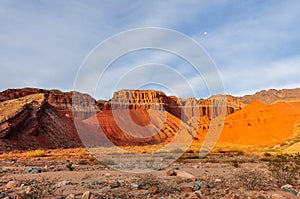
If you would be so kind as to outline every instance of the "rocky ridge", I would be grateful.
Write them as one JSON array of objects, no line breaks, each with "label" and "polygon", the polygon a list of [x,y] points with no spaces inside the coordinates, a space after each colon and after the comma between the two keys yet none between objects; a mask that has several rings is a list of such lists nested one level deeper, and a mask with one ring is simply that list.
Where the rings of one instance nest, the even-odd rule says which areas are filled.
[{"label": "rocky ridge", "polygon": [[43,110],[43,106],[45,98],[43,94],[34,94],[15,100],[8,100],[4,102],[0,102],[0,138],[4,138],[8,136],[11,132],[17,129],[26,129],[26,133],[29,135],[35,135],[37,131],[38,122],[38,118],[39,118]]},{"label": "rocky ridge", "polygon": [[[85,119],[91,116],[95,110],[99,112],[100,108],[97,104],[96,100],[91,97],[87,94],[83,94],[78,92],[73,91],[69,92],[64,92],[57,90],[48,90],[36,88],[24,88],[22,89],[8,89],[0,93],[0,102],[2,101],[16,99],[27,96],[33,94],[44,94],[46,102],[51,106],[55,108],[55,109],[68,117],[73,117],[73,110],[71,109],[76,109],[74,116],[80,119]],[[75,107],[72,107],[73,100],[77,101],[73,103],[79,105]]]},{"label": "rocky ridge", "polygon": [[107,102],[104,106],[104,109],[108,110],[113,109],[139,109],[150,110],[148,109],[157,110],[164,110],[185,121],[186,121],[194,116],[206,116],[213,117],[220,115],[223,107],[225,107],[226,114],[230,114],[238,110],[239,110],[245,106],[240,100],[232,96],[228,95],[219,95],[213,96],[207,99],[199,100],[194,98],[190,98],[184,99],[173,96],[168,96],[163,93],[164,92],[152,90],[120,90],[122,91],[115,92],[111,101]]},{"label": "rocky ridge", "polygon": [[248,104],[255,100],[258,100],[264,103],[269,104],[273,103],[277,101],[291,100],[300,98],[300,88],[297,88],[293,89],[284,89],[280,90],[272,89],[259,91],[252,95],[247,95],[237,98],[239,99],[246,104]]},{"label": "rocky ridge", "polygon": [[[226,116],[226,118],[231,115],[240,112],[254,97],[237,98],[230,95],[218,95],[205,99],[198,100],[194,98],[183,99],[172,96],[167,96],[162,91],[146,90],[122,90],[114,93],[113,97],[110,101],[99,100],[97,101],[88,95],[75,92],[63,92],[56,90],[48,90],[33,88],[25,88],[23,89],[10,89],[0,92],[0,150],[4,150],[30,148],[44,148],[71,147],[82,146],[81,140],[82,136],[93,141],[93,147],[96,140],[108,138],[112,142],[118,145],[133,145],[150,144],[168,142],[174,138],[184,126],[185,136],[194,138],[198,141],[204,138],[210,127],[210,121],[220,115]],[[296,98],[298,94],[292,94],[295,89],[291,91],[276,91],[278,97],[270,97],[268,102]],[[238,124],[238,119],[232,117],[234,121],[227,119],[226,122],[231,125],[231,123]],[[78,134],[78,128],[83,130],[84,134]],[[77,124],[75,128],[74,120]],[[195,132],[198,135],[194,137]],[[284,93],[288,93],[285,97]]]}]

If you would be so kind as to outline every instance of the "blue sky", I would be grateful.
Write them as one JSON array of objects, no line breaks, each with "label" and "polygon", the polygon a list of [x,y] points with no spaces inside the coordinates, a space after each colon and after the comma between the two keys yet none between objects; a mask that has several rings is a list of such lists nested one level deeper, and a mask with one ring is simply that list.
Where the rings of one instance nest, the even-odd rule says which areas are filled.
[{"label": "blue sky", "polygon": [[[206,51],[219,69],[226,92],[235,95],[241,95],[271,88],[291,88],[300,87],[300,1],[296,0],[276,1],[277,0],[255,1],[224,0],[200,1],[161,1],[157,0],[151,1],[90,1],[30,0],[26,1],[0,0],[0,67],[1,71],[0,90],[22,87],[37,87],[50,89],[54,88],[66,91],[72,90],[76,75],[82,63],[92,49],[104,40],[120,32],[135,28],[150,27],[159,27],[173,29],[184,34],[198,42]],[[145,50],[140,52],[136,52],[114,63],[103,80],[106,86],[92,94],[94,97],[107,99],[112,96],[112,92],[122,87],[114,85],[118,78],[132,67],[155,62],[169,67],[181,74],[193,85],[197,98],[205,97],[209,95],[201,78],[195,76],[191,67],[178,58],[164,52]],[[161,89],[172,95],[169,88],[164,85],[153,85],[149,84],[140,87]],[[181,97],[190,97],[183,89],[175,94]],[[130,75],[131,79],[140,78],[138,71]],[[181,88],[180,80],[174,82],[175,88]],[[152,75],[150,70],[149,74],[143,73],[144,77],[150,79]],[[131,86],[123,84],[124,89]]]}]

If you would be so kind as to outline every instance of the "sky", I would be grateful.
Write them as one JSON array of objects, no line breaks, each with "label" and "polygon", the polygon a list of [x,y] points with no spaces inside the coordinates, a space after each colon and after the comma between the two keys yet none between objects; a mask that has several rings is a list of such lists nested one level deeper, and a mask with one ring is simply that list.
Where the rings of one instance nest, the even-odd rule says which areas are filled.
[{"label": "sky", "polygon": [[[234,0],[181,0],[163,1],[103,0],[99,1],[93,0],[83,1],[69,0],[0,0],[0,67],[1,71],[0,90],[11,88],[36,87],[48,89],[59,89],[63,91],[73,90],[84,63],[100,44],[113,36],[132,29],[150,27],[156,27],[176,31],[195,41],[207,54],[218,70],[218,74],[221,78],[225,92],[238,96],[270,88],[280,89],[300,87],[300,1],[296,0],[277,1],[273,0],[250,0],[246,1]],[[113,92],[122,89],[158,89],[179,97],[190,97],[203,98],[215,93],[210,92],[203,74],[198,74],[190,63],[171,53],[155,49],[143,49],[121,56],[110,64],[104,74],[98,77],[96,89],[87,92],[97,99],[108,99],[112,97]],[[187,91],[187,87],[192,87],[193,95]],[[210,78],[218,78],[214,72]],[[182,45],[174,40],[174,45]],[[131,81],[122,81],[125,77]],[[113,53],[110,49],[106,54]],[[131,84],[143,81],[137,85]],[[149,36],[149,40],[156,40]]]}]

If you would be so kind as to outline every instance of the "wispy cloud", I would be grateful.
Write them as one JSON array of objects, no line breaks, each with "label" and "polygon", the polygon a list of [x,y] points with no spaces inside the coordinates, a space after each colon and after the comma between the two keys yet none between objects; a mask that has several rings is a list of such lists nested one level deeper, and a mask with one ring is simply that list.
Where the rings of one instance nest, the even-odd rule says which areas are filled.
[{"label": "wispy cloud", "polygon": [[[151,26],[169,28],[182,32],[199,42],[205,48],[217,65],[223,78],[226,91],[233,94],[241,94],[267,88],[300,87],[299,75],[300,39],[299,35],[300,29],[300,2],[295,0],[285,1],[231,1],[227,0],[211,1],[184,1],[180,0],[172,1],[92,1],[85,2],[79,1],[14,1],[2,0],[0,4],[0,66],[2,77],[0,81],[0,90],[12,87],[23,87],[28,86],[48,88],[56,88],[64,90],[71,90],[79,67],[86,56],[98,43],[111,36],[127,29]],[[103,79],[104,90],[96,92],[96,98],[110,98],[112,90],[121,75],[139,65],[150,63],[156,63],[169,66],[183,76],[195,89],[198,98],[208,94],[204,81],[187,62],[167,53],[157,51],[150,53],[137,53],[121,60],[107,72],[107,77]],[[189,93],[184,91],[185,84],[180,81],[173,81],[172,87],[181,90],[182,97],[188,97]],[[145,80],[154,75],[150,72],[142,75]],[[134,79],[141,79],[136,72]],[[175,40],[174,45],[179,45]],[[162,79],[164,74],[159,74]]]}]

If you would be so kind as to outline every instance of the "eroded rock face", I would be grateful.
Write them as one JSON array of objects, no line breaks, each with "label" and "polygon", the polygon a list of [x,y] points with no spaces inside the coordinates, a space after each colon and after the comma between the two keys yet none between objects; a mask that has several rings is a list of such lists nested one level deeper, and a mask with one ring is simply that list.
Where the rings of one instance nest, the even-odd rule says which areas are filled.
[{"label": "eroded rock face", "polygon": [[[74,113],[74,117],[81,119],[86,119],[101,109],[97,106],[97,102],[91,97],[89,95],[76,92],[64,92],[57,90],[47,90],[35,88],[24,88],[22,89],[8,89],[0,93],[0,101],[15,99],[34,94],[42,93],[45,97],[45,101],[52,106],[58,111],[64,114],[68,117],[73,117],[73,113],[72,107],[76,110]],[[72,103],[76,104],[75,107]]]},{"label": "eroded rock face", "polygon": [[233,113],[241,109],[246,105],[243,103],[238,99],[230,95],[226,95],[224,96],[220,95],[216,95],[207,99],[201,100],[199,100],[200,108],[200,116],[208,116],[209,118],[216,117],[223,114],[228,115]]},{"label": "eroded rock face", "polygon": [[[208,129],[209,121],[212,116],[218,116],[225,111],[225,114],[230,114],[240,109],[245,105],[232,96],[223,96],[221,101],[217,96],[204,100],[198,100],[194,98],[180,99],[174,96],[166,96],[162,91],[144,90],[123,90],[116,92],[110,101],[95,100],[88,95],[75,92],[63,92],[56,90],[47,90],[31,88],[23,89],[9,89],[0,93],[0,103],[4,107],[0,114],[0,150],[21,149],[72,147],[82,146],[81,140],[84,139],[93,146],[97,146],[97,143],[104,142],[108,139],[118,145],[139,145],[165,142],[169,142],[181,131],[182,139],[189,137],[194,137],[193,133],[202,128],[204,132]],[[78,122],[77,128],[83,129],[80,140],[74,121]],[[72,111],[76,110],[74,116]]]},{"label": "eroded rock face", "polygon": [[164,92],[152,90],[120,90],[122,91],[115,92],[111,101],[107,102],[104,106],[104,110],[110,110],[125,109],[132,110],[137,109],[150,110],[148,109],[156,110],[167,111],[180,119],[181,114],[180,103],[179,99],[174,96],[166,96]]},{"label": "eroded rock face", "polygon": [[222,96],[221,95],[202,100],[198,100],[194,98],[180,99],[174,96],[166,96],[163,92],[159,91],[149,90],[122,90],[114,93],[112,100],[104,105],[104,110],[119,109],[126,109],[130,110],[135,109],[142,109],[147,110],[151,109],[156,110],[164,110],[170,113],[186,122],[190,119],[195,116],[200,117],[202,116],[215,117],[222,114],[225,110],[225,115],[231,114],[245,106],[240,100],[230,95]]},{"label": "eroded rock face", "polygon": [[38,125],[38,120],[43,110],[43,106],[45,102],[45,98],[43,94],[34,94],[29,96],[18,99],[5,101],[6,102],[0,102],[0,138],[4,138],[10,135],[11,132],[17,129],[23,129],[27,135],[35,135],[37,131]]},{"label": "eroded rock face", "polygon": [[40,93],[38,94],[33,94],[18,98],[1,102],[0,103],[0,151],[6,151],[16,149],[27,149],[46,148],[77,147],[82,145],[78,135],[72,118],[67,117],[63,112],[50,105],[46,100],[45,94]]},{"label": "eroded rock face", "polygon": [[[194,98],[180,99],[174,96],[166,96],[162,91],[146,90],[122,90],[114,93],[113,97],[109,102],[97,101],[102,104],[103,110],[97,114],[96,119],[88,119],[83,122],[89,125],[99,125],[109,140],[118,145],[136,145],[160,143],[171,141],[179,132],[187,138],[195,138],[195,133],[200,129],[207,133],[211,117],[216,117],[222,114],[227,115],[241,109],[245,105],[231,96],[215,96],[205,100],[198,100]],[[91,144],[96,138],[90,139]]]},{"label": "eroded rock face", "polygon": [[122,91],[115,92],[111,101],[111,108],[114,109],[148,109],[161,110],[166,106],[167,102],[167,97],[164,93],[160,91],[144,90],[120,90]]}]

